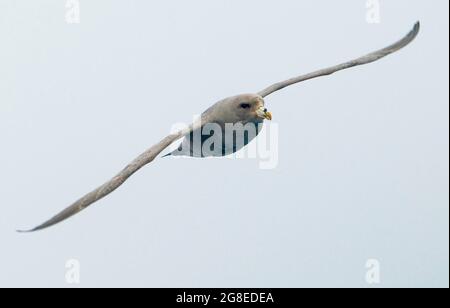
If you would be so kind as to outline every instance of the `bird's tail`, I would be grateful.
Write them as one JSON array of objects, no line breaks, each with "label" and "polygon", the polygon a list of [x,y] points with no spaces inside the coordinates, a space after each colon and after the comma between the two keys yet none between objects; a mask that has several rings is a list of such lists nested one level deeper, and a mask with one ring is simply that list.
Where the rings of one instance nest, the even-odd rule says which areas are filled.
[{"label": "bird's tail", "polygon": [[173,153],[169,153],[165,155],[160,158],[165,158],[173,155],[171,154]]}]

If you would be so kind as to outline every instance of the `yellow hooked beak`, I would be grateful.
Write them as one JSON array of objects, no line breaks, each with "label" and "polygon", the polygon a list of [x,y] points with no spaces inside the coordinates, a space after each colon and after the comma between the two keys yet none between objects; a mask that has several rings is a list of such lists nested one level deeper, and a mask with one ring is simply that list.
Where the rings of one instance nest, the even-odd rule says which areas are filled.
[{"label": "yellow hooked beak", "polygon": [[268,111],[265,107],[261,106],[263,107],[260,107],[257,111],[257,115],[261,118],[269,120],[272,120],[272,113]]}]

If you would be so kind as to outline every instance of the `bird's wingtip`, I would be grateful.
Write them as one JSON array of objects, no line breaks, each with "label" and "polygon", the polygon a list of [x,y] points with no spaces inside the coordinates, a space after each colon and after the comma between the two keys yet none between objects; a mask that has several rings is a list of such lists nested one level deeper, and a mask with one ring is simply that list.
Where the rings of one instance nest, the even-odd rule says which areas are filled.
[{"label": "bird's wingtip", "polygon": [[35,228],[26,230],[20,229],[16,230],[16,232],[21,234],[32,233],[37,231],[41,229],[38,227]]},{"label": "bird's wingtip", "polygon": [[420,21],[417,21],[414,25],[412,29],[410,31],[402,40],[403,46],[407,45],[413,41],[419,34],[421,28],[421,24]]},{"label": "bird's wingtip", "polygon": [[419,33],[421,28],[421,22],[419,21],[417,21],[414,25],[412,30],[411,31],[409,35],[415,38]]}]

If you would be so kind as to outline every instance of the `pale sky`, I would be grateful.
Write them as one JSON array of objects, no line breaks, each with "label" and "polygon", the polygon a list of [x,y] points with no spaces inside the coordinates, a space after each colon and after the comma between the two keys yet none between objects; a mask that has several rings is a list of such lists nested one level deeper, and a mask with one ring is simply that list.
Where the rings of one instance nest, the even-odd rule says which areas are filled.
[{"label": "pale sky", "polygon": [[[80,24],[67,24],[65,0],[4,0],[0,1],[0,129],[2,173],[0,180],[0,287],[449,287],[449,185],[448,0],[423,1],[415,0],[380,1],[380,23],[367,23],[366,1],[296,0],[236,0],[148,1],[80,0]],[[168,133],[174,123],[187,122],[219,99],[238,94],[258,91],[274,82],[357,57],[400,39],[418,19],[423,27],[418,39],[405,49],[377,63],[303,83],[270,96],[266,102],[279,129],[279,158],[277,168],[263,171],[256,159],[160,159],[139,172],[116,192],[72,219],[43,232],[25,235],[16,233],[15,229],[32,227],[47,219],[118,172],[132,159]],[[380,285],[369,285],[366,280],[366,261],[376,259],[380,266]],[[76,259],[80,267],[80,285],[66,283],[66,261]]]}]

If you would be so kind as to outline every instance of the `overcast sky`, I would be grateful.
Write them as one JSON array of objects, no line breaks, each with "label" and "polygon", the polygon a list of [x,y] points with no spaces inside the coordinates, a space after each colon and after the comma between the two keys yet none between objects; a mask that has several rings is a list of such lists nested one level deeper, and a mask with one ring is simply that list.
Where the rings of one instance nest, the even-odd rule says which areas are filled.
[{"label": "overcast sky", "polygon": [[[449,287],[449,185],[448,0],[413,0],[380,1],[380,23],[368,23],[366,1],[286,0],[278,1],[244,0],[138,1],[80,0],[80,23],[68,24],[65,0],[0,0],[0,137],[1,145],[0,208],[0,286],[73,287],[66,279],[66,261],[75,259],[80,269],[80,287],[374,287],[366,282],[366,262],[372,258],[378,262],[382,287]],[[409,31],[416,20],[422,21],[422,32],[414,43],[398,53],[373,64],[295,86],[269,97],[266,102],[279,129],[278,164],[274,169],[262,170],[257,159],[161,159],[143,169],[112,195],[72,219],[44,232],[24,235],[15,233],[15,229],[34,227],[115,174],[134,157],[166,135],[174,123],[187,122],[219,99],[240,93],[255,92],[278,81],[356,57],[396,41]]]}]

